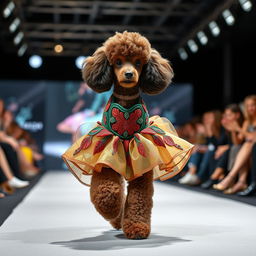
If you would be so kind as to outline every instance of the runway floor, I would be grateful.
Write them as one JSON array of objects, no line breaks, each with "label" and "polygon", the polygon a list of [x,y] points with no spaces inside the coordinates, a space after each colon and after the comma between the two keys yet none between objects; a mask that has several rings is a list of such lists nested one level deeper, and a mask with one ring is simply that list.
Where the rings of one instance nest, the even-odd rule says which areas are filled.
[{"label": "runway floor", "polygon": [[228,255],[234,256],[239,255],[256,256],[256,207],[233,201],[179,188],[163,182],[155,182],[154,207],[152,217],[152,233],[148,240],[129,240],[124,237],[121,231],[114,231],[111,227],[95,210],[89,200],[89,188],[80,184],[68,171],[54,172],[47,172],[8,218],[0,229],[0,254],[6,256],[15,256],[19,255],[34,256],[98,255],[111,256],[134,255],[151,255],[158,256],[169,255],[173,256],[178,255],[201,255],[205,256]]}]

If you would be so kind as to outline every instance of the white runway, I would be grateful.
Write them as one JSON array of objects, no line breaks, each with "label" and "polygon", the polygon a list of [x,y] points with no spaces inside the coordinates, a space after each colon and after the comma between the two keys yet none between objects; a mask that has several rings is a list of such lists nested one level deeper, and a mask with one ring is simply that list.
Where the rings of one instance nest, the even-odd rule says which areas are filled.
[{"label": "white runway", "polygon": [[151,236],[146,240],[128,240],[123,236],[121,231],[114,231],[104,219],[97,214],[89,200],[89,189],[81,184],[67,171],[61,172],[48,172],[32,190],[6,221],[0,229],[0,255],[7,256],[44,256],[89,255],[120,256],[124,255],[135,256],[149,255],[160,256],[167,255],[174,256],[179,255],[190,256],[195,255],[200,256],[237,255],[256,256],[256,207],[225,199],[215,197],[177,188],[163,182],[155,182],[155,189]]}]

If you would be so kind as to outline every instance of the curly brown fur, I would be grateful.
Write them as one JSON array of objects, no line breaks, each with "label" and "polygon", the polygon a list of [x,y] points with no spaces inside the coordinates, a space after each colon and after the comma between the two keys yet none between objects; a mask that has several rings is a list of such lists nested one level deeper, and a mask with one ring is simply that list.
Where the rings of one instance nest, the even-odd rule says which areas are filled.
[{"label": "curly brown fur", "polygon": [[151,227],[151,212],[153,205],[153,199],[152,201],[153,193],[153,171],[149,171],[142,176],[134,180],[129,182],[128,189],[128,193],[125,205],[123,222],[122,224],[122,228],[127,238],[134,239],[144,239],[148,237],[150,233]]},{"label": "curly brown fur", "polygon": [[134,57],[134,56],[138,57],[142,59],[144,63],[147,63],[150,57],[151,46],[149,42],[146,38],[135,32],[129,32],[125,31],[122,33],[117,33],[112,37],[108,38],[108,40],[103,44],[105,48],[105,52],[110,65],[113,65],[116,58],[116,56],[125,56]]},{"label": "curly brown fur", "polygon": [[83,67],[82,74],[83,78],[88,85],[90,87],[95,91],[100,93],[106,91],[110,90],[113,83],[113,77],[114,75],[112,69],[107,60],[104,47],[99,47],[92,56],[86,59]]},{"label": "curly brown fur", "polygon": [[[155,49],[152,49],[150,44],[146,38],[137,33],[126,32],[118,33],[111,37],[90,57],[86,59],[83,71],[83,78],[92,89],[97,92],[108,91],[114,83],[114,93],[116,102],[125,107],[130,107],[139,102],[139,91],[149,94],[157,94],[163,91],[171,82],[173,75],[173,71],[168,61],[162,57]],[[134,239],[143,239],[149,237],[151,226],[151,212],[153,204],[152,198],[153,194],[153,171],[147,172],[142,176],[128,183],[128,193],[124,207],[124,194],[123,181],[121,176],[113,170],[104,168],[101,173],[94,172],[91,185],[91,200],[95,206],[96,210],[116,228],[122,228],[127,238]],[[132,73],[130,79],[127,73]]]},{"label": "curly brown fur", "polygon": [[123,212],[126,199],[126,196],[123,197],[123,202],[120,213],[119,214],[117,217],[111,220],[110,221],[110,225],[111,223],[112,227],[118,230],[120,230],[122,228]]},{"label": "curly brown fur", "polygon": [[[168,61],[162,57],[156,50],[151,48],[149,41],[144,37],[138,33],[126,31],[122,33],[117,33],[113,36],[107,39],[103,45],[96,50],[94,54],[86,59],[85,64],[82,71],[84,79],[93,90],[97,92],[101,92],[109,90],[113,84],[117,85],[121,87],[120,83],[113,69],[115,62],[119,56],[132,58],[136,57],[142,61],[143,68],[138,81],[134,86],[138,85],[145,94],[157,94],[163,91],[171,82],[173,75],[173,71]],[[129,94],[129,89],[123,93]]]},{"label": "curly brown fur", "polygon": [[161,56],[156,50],[152,49],[151,55],[149,61],[145,66],[140,78],[140,87],[143,93],[154,95],[152,94],[158,94],[165,90],[169,84],[170,84],[174,74],[172,69],[169,63],[169,61],[161,57]]},{"label": "curly brown fur", "polygon": [[96,209],[105,219],[110,220],[114,219],[118,217],[121,211],[123,204],[124,192],[123,177],[119,174],[113,170],[109,168],[103,168],[100,173],[94,172],[92,176],[90,192],[91,200],[94,205]]}]

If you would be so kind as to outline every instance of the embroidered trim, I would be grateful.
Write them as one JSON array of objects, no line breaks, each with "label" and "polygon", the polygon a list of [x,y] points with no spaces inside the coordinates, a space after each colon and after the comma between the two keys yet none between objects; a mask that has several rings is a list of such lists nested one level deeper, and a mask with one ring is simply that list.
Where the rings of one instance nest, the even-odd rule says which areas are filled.
[{"label": "embroidered trim", "polygon": [[138,103],[129,108],[128,109],[113,101],[113,97],[112,96],[106,107],[103,116],[102,120],[102,124],[104,127],[115,135],[120,137],[121,139],[128,140],[134,137],[134,134],[139,132],[144,129],[148,126],[148,119],[149,117],[143,102],[141,98],[139,103]]}]

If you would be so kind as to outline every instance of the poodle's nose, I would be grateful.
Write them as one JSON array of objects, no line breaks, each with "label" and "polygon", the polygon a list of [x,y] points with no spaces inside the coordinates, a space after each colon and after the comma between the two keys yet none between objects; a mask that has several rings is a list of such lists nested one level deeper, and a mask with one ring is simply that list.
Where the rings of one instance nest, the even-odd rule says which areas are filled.
[{"label": "poodle's nose", "polygon": [[129,71],[127,71],[126,73],[125,71],[125,76],[127,79],[131,79],[133,76],[133,72]]}]

